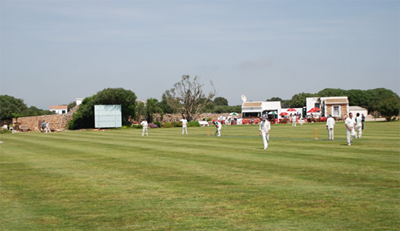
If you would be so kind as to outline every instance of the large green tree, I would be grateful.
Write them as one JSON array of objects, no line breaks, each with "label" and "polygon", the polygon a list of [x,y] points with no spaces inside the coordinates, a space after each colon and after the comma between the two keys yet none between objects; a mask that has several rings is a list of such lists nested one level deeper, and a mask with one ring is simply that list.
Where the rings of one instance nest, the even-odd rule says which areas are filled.
[{"label": "large green tree", "polygon": [[79,107],[78,111],[74,114],[73,118],[68,125],[69,129],[92,128],[94,127],[94,105],[121,105],[122,121],[123,124],[130,124],[130,119],[135,117],[136,99],[136,95],[132,91],[121,88],[107,88],[90,97],[85,98],[82,103]]},{"label": "large green tree", "polygon": [[326,97],[343,96],[347,96],[347,92],[346,90],[331,88],[326,88],[315,94],[315,95],[319,97]]},{"label": "large green tree", "polygon": [[173,114],[177,112],[168,104],[168,96],[164,93],[162,96],[162,101],[158,104],[161,109],[163,112],[163,114]]},{"label": "large green tree", "polygon": [[135,120],[139,121],[146,117],[146,104],[143,102],[138,102],[136,106]]},{"label": "large green tree", "polygon": [[153,98],[151,98],[146,100],[146,114],[147,120],[150,124],[151,123],[154,121],[154,114],[157,113],[162,114],[163,111],[162,110],[157,99]]},{"label": "large green tree", "polygon": [[301,108],[306,105],[306,98],[309,97],[316,97],[315,94],[307,93],[303,93],[305,92],[301,93],[300,93],[293,96],[289,104],[291,108]]},{"label": "large green tree", "polygon": [[43,110],[36,107],[32,106],[28,108],[26,104],[24,103],[22,99],[18,99],[12,96],[6,95],[1,95],[0,98],[0,120],[8,120],[16,117],[14,116],[18,114],[18,117],[31,116],[35,116],[42,115],[51,114],[53,113],[48,110]]},{"label": "large green tree", "polygon": [[28,109],[28,108],[24,102],[20,99],[14,98],[13,96],[5,95],[1,95],[0,98],[0,120],[5,120],[14,118],[12,113],[22,115],[24,111]]},{"label": "large green tree", "polygon": [[222,97],[216,97],[214,100],[214,104],[217,106],[228,106],[228,100],[226,98]]},{"label": "large green tree", "polygon": [[395,116],[396,118],[399,114],[400,108],[400,101],[398,97],[393,97],[391,98],[390,98],[383,100],[378,104],[377,109],[381,114],[382,116],[386,118],[387,121],[391,121],[391,118]]}]

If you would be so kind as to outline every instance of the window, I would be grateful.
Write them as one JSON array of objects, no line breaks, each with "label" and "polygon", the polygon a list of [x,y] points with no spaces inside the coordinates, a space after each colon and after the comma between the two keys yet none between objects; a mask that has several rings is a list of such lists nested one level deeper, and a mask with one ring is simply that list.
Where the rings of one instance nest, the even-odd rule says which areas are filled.
[{"label": "window", "polygon": [[337,105],[333,106],[332,115],[332,116],[336,117],[340,117],[340,106]]}]

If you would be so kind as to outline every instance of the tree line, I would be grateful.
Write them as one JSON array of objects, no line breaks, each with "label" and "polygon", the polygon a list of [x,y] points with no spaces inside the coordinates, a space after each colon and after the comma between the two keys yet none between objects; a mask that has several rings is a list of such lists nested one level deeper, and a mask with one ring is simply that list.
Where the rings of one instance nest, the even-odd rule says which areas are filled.
[{"label": "tree line", "polygon": [[[94,128],[94,105],[104,105],[117,104],[121,105],[123,125],[129,125],[134,120],[138,121],[144,118],[153,123],[154,115],[158,114],[162,117],[166,114],[180,114],[189,120],[196,120],[200,113],[208,112],[211,113],[218,113],[241,112],[241,105],[233,106],[229,106],[227,98],[221,97],[215,97],[217,93],[211,81],[212,89],[208,94],[203,91],[203,84],[199,83],[197,77],[191,79],[189,75],[183,75],[181,81],[173,85],[173,88],[165,91],[162,96],[160,101],[154,98],[147,99],[146,102],[136,102],[137,97],[134,92],[121,88],[107,88],[90,97],[85,98],[77,111],[68,125],[69,129],[90,128]],[[384,88],[380,88],[369,90],[347,90],[327,88],[317,93],[301,93],[294,95],[290,100],[284,100],[278,97],[273,97],[265,101],[281,101],[282,108],[296,108],[306,106],[306,97],[348,96],[350,106],[360,106],[368,109],[369,112],[378,111],[385,117],[398,116],[400,107],[400,99],[398,95],[392,91]],[[35,107],[28,108],[22,100],[3,94],[0,98],[0,120],[10,119],[25,116],[34,116],[48,114],[52,114],[49,110],[42,110]],[[75,107],[75,102],[68,104],[68,109]]]},{"label": "tree line", "polygon": [[367,90],[360,90],[356,89],[348,90],[329,88],[327,88],[313,94],[311,93],[301,93],[294,95],[291,99],[287,100],[283,100],[278,97],[273,97],[265,101],[281,101],[281,106],[284,108],[297,108],[305,106],[307,97],[326,97],[343,96],[347,96],[349,101],[349,106],[359,106],[367,109],[369,113],[375,112],[379,112],[380,114],[388,119],[392,116],[396,116],[399,115],[400,105],[400,98],[397,94],[392,91],[388,89],[383,88],[379,88]]},{"label": "tree line", "polygon": [[15,118],[27,116],[35,116],[52,114],[52,112],[48,110],[43,110],[38,108],[34,106],[28,107],[24,102],[22,99],[18,99],[12,96],[6,95],[0,95],[0,120],[10,120],[13,118]]}]

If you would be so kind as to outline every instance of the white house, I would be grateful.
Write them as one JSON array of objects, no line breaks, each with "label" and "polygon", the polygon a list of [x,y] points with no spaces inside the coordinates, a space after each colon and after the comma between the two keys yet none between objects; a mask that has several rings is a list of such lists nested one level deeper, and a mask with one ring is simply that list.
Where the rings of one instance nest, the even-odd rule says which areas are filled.
[{"label": "white house", "polygon": [[82,102],[84,98],[76,98],[76,105],[80,105]]},{"label": "white house", "polygon": [[59,106],[50,106],[50,109],[49,110],[54,113],[57,114],[66,114],[68,111],[68,106],[66,105],[63,105]]},{"label": "white house", "polygon": [[365,117],[366,116],[368,115],[368,110],[364,108],[357,106],[349,106],[349,112],[353,113],[353,117],[354,115],[355,117],[358,112],[361,116],[363,113]]},{"label": "white house", "polygon": [[279,101],[257,101],[253,102],[243,102],[242,105],[242,113],[241,113],[243,118],[250,117],[259,117],[265,114],[269,114],[270,116],[273,112],[274,113],[278,116],[281,112],[281,102]]}]

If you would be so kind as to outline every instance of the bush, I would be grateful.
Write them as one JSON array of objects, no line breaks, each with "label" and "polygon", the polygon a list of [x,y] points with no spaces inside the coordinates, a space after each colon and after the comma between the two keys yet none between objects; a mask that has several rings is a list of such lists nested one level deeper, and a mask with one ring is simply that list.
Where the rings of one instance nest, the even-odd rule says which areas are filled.
[{"label": "bush", "polygon": [[191,121],[187,123],[189,124],[188,125],[191,127],[199,127],[200,125],[198,121]]},{"label": "bush", "polygon": [[150,128],[157,128],[159,127],[155,124],[151,123],[149,125]]},{"label": "bush", "polygon": [[11,133],[12,133],[12,131],[7,129],[0,129],[0,134]]},{"label": "bush", "polygon": [[182,127],[182,123],[180,122],[171,122],[172,126],[175,127]]},{"label": "bush", "polygon": [[154,124],[158,126],[160,129],[162,127],[162,123],[158,121],[154,122]]},{"label": "bush", "polygon": [[109,88],[105,89],[90,97],[86,97],[82,102],[77,111],[73,116],[72,120],[69,121],[68,125],[68,129],[72,130],[84,128],[94,128],[94,109],[95,105],[121,105],[122,124],[129,126],[130,124],[128,120],[135,117],[136,95],[132,91],[121,88]]},{"label": "bush", "polygon": [[162,127],[165,128],[172,128],[173,127],[171,123],[167,122],[165,122]]}]

